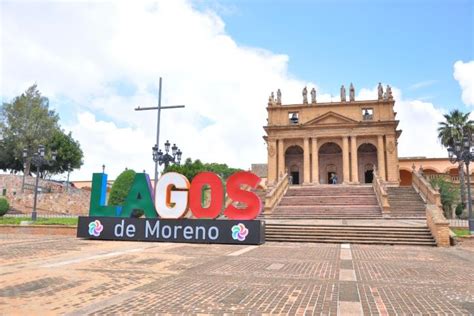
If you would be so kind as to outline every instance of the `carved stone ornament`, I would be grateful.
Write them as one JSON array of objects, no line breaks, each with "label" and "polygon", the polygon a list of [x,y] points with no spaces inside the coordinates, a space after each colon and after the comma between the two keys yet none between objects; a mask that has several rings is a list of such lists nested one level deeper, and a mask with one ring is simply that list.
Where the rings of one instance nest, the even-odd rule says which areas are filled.
[{"label": "carved stone ornament", "polygon": [[394,141],[390,141],[387,147],[389,153],[392,154],[395,150],[395,146],[393,142]]},{"label": "carved stone ornament", "polygon": [[276,153],[276,150],[274,146],[272,145],[271,144],[268,148],[268,153],[270,157],[274,157]]}]

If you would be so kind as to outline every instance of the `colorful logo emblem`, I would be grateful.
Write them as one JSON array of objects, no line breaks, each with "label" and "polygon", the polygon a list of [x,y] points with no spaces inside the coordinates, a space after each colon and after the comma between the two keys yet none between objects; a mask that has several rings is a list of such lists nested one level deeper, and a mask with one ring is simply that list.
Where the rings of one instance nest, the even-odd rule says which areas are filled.
[{"label": "colorful logo emblem", "polygon": [[239,224],[233,226],[231,230],[232,230],[232,237],[234,240],[243,241],[245,240],[249,232],[248,230],[243,223],[239,223]]},{"label": "colorful logo emblem", "polygon": [[97,237],[99,237],[101,233],[103,230],[103,226],[99,220],[95,220],[95,221],[89,223],[89,235]]}]

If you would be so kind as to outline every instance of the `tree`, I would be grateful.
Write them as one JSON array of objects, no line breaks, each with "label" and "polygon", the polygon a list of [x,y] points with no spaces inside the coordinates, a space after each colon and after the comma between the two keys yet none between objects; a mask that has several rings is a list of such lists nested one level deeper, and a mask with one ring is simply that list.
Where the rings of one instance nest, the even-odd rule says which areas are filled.
[{"label": "tree", "polygon": [[134,180],[136,172],[131,169],[127,169],[121,173],[114,182],[111,189],[108,201],[108,205],[122,205],[126,198],[129,192]]},{"label": "tree", "polygon": [[225,164],[213,163],[203,163],[198,159],[193,162],[191,158],[187,158],[184,164],[180,165],[171,165],[166,168],[163,172],[177,172],[184,175],[191,182],[192,180],[198,173],[206,171],[214,172],[215,173],[225,180],[232,174],[241,170],[239,169],[229,167]]},{"label": "tree", "polygon": [[435,178],[430,181],[430,183],[434,188],[438,188],[445,217],[450,218],[454,218],[452,213],[453,209],[453,206],[457,204],[458,200],[459,193],[459,189],[453,183],[449,182],[442,178]]},{"label": "tree", "polygon": [[39,145],[45,145],[48,158],[53,150],[58,150],[58,162],[44,168],[43,170],[50,173],[58,173],[66,171],[69,164],[73,168],[79,168],[82,164],[82,159],[83,155],[78,142],[73,139],[71,134],[66,135],[60,128],[59,123],[59,117],[54,110],[49,110],[49,100],[40,94],[36,84],[27,89],[24,93],[19,96],[14,98],[11,103],[3,103],[0,109],[0,133],[2,140],[0,140],[0,169],[15,172],[22,171],[26,174],[30,174],[31,166],[31,159],[27,159],[24,165],[23,156],[23,151],[26,147],[30,156],[37,150]]},{"label": "tree", "polygon": [[[444,114],[445,122],[439,122],[438,137],[441,142],[443,146],[447,147],[454,146],[455,142],[458,141],[462,142],[464,136],[470,136],[474,130],[474,121],[469,119],[470,112],[464,113],[458,110],[453,110],[448,114]],[[460,179],[461,191],[461,201],[464,202],[466,201],[465,189],[464,170],[464,162],[459,162],[458,166]]]},{"label": "tree", "polygon": [[52,138],[48,145],[48,146],[52,151],[56,151],[57,153],[56,161],[49,166],[45,167],[44,170],[54,174],[59,173],[63,173],[73,169],[80,168],[83,163],[82,159],[83,157],[83,153],[78,142],[72,138],[72,133],[66,134],[60,130],[54,130]]}]

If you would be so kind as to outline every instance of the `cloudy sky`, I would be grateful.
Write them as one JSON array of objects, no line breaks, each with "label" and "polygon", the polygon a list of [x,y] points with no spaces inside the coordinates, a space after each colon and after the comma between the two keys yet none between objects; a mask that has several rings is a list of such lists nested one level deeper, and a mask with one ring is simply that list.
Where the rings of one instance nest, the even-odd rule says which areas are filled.
[{"label": "cloudy sky", "polygon": [[356,99],[374,99],[378,82],[394,86],[397,116],[403,131],[399,144],[400,156],[444,156],[445,152],[436,139],[437,122],[443,120],[443,114],[455,108],[470,112],[474,104],[474,2],[469,0],[435,1],[372,1],[368,0],[340,1],[180,1],[20,1],[1,1],[0,98],[8,102],[35,82],[60,115],[62,127],[80,141],[85,155],[83,167],[72,174],[74,180],[87,180],[105,164],[110,177],[115,178],[125,167],[152,172],[151,148],[155,142],[156,113],[133,111],[136,106],[157,106],[158,77],[163,77],[163,105],[185,104],[187,108],[162,111],[161,143],[168,139],[179,146],[187,157],[198,158],[206,162],[224,162],[234,167],[249,168],[252,162],[266,162],[266,148],[262,138],[266,121],[266,102],[271,91],[282,89],[284,103],[300,102],[301,90],[305,85],[318,88],[319,100],[335,100],[341,84],[353,82],[356,88]]}]

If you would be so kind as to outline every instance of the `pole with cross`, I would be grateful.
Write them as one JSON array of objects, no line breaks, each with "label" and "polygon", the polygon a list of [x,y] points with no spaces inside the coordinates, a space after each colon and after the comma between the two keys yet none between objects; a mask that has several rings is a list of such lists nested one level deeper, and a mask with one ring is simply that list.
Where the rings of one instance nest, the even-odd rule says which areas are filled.
[{"label": "pole with cross", "polygon": [[[157,110],[157,125],[156,140],[156,144],[157,148],[159,146],[160,126],[161,110],[164,109],[171,109],[182,108],[186,107],[183,105],[161,106],[162,84],[162,77],[160,77],[159,80],[158,104],[158,106],[156,107],[142,107],[138,106],[134,111],[138,111]],[[155,165],[154,186],[154,191],[156,190],[158,178],[158,161],[155,161]]]}]

